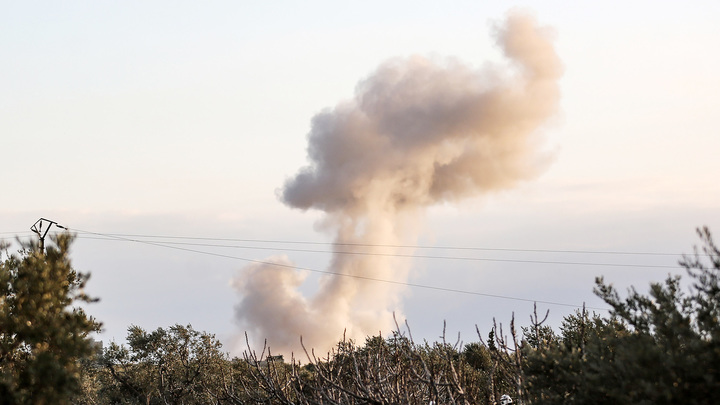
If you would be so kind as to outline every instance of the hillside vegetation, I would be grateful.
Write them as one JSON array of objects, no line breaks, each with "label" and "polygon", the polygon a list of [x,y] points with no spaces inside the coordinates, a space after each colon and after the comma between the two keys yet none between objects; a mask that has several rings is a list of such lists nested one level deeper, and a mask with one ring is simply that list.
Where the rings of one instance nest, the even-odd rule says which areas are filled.
[{"label": "hillside vegetation", "polygon": [[595,293],[613,308],[607,317],[581,310],[565,317],[558,331],[543,324],[543,318],[534,312],[530,325],[517,328],[513,319],[508,326],[488,325],[487,334],[478,331],[477,341],[463,345],[458,342],[415,342],[409,333],[367,337],[364,342],[341,340],[330,353],[316,353],[309,347],[301,358],[284,359],[266,350],[255,352],[248,349],[241,358],[230,358],[212,334],[196,331],[191,326],[176,325],[151,331],[134,326],[129,327],[126,345],[111,344],[102,350],[94,349],[88,334],[100,325],[72,304],[77,301],[92,301],[81,291],[87,277],[73,271],[66,253],[72,238],[62,234],[45,255],[34,245],[27,246],[17,255],[7,255],[0,268],[0,404],[253,404],[497,404],[502,395],[509,395],[515,404],[673,404],[677,403],[720,404],[720,254],[707,228],[698,231],[703,247],[680,262],[691,281],[690,289],[680,288],[680,277],[668,277],[665,281],[651,284],[647,294],[631,289],[624,297],[602,279],[596,281]]}]

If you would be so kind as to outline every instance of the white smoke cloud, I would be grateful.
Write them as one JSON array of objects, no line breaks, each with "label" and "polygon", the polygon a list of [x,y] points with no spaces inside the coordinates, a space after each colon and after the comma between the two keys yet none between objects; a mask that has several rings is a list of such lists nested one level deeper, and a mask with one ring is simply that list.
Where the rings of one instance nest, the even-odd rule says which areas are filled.
[{"label": "white smoke cloud", "polygon": [[[438,61],[419,56],[387,61],[357,85],[354,98],[313,117],[308,147],[309,165],[288,181],[280,193],[282,201],[293,208],[321,210],[326,214],[321,225],[335,233],[335,251],[328,272],[360,277],[324,276],[318,294],[307,299],[296,291],[304,277],[291,268],[255,264],[240,271],[234,284],[241,297],[235,315],[253,337],[266,338],[275,352],[298,351],[300,334],[308,346],[323,350],[332,346],[346,332],[348,337],[357,339],[393,328],[392,313],[401,311],[402,286],[361,279],[368,278],[405,282],[410,265],[395,257],[371,254],[394,254],[398,249],[391,246],[412,242],[425,207],[513,187],[542,173],[551,160],[537,131],[557,112],[559,100],[558,80],[562,74],[562,65],[553,47],[551,35],[526,14],[511,14],[492,34],[513,68],[508,75],[500,66],[476,70],[455,60]],[[285,257],[276,260],[286,266],[292,265]],[[342,254],[348,251],[371,253],[367,255]]]}]

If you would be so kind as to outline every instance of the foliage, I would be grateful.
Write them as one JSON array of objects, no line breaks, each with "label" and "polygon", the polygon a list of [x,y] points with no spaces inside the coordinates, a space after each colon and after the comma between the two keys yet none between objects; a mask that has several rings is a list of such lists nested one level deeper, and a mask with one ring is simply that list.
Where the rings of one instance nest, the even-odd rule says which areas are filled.
[{"label": "foliage", "polygon": [[23,403],[46,404],[60,404],[69,403],[71,397],[80,390],[80,360],[90,358],[94,352],[93,340],[87,335],[100,329],[100,324],[86,314],[76,303],[88,303],[94,301],[82,291],[89,276],[73,270],[68,254],[73,237],[68,234],[61,234],[54,239],[55,246],[49,246],[44,253],[37,244],[24,244],[19,254],[8,254],[4,246],[6,259],[0,263],[0,400],[6,404]]},{"label": "foliage", "polygon": [[[490,397],[486,383],[491,361],[484,347],[479,345],[472,346],[465,356],[459,349],[459,342],[453,345],[444,342],[416,344],[410,338],[396,331],[389,339],[381,336],[368,337],[364,346],[356,346],[354,342],[343,340],[325,358],[319,358],[313,352],[306,353],[310,364],[303,366],[293,359],[289,365],[285,365],[284,373],[277,372],[278,366],[271,361],[267,367],[256,367],[254,371],[267,396],[273,399],[272,403],[289,404],[417,404],[438,403],[481,404],[488,403]],[[249,350],[246,354],[247,361],[252,364],[262,364],[264,351],[260,356]],[[471,365],[470,359],[478,366]]]},{"label": "foliage", "polygon": [[134,325],[128,329],[127,346],[111,343],[101,358],[98,383],[93,392],[87,392],[86,396],[94,395],[104,400],[99,403],[158,404],[172,403],[191,404],[216,403],[225,398],[231,403],[234,396],[233,385],[233,378],[239,371],[228,359],[226,354],[221,351],[221,344],[213,335],[196,331],[190,326],[175,325],[166,329],[160,328],[152,332],[148,332]]},{"label": "foliage", "polygon": [[281,356],[273,356],[266,348],[258,354],[248,349],[242,359],[229,359],[213,336],[195,331],[189,326],[176,326],[149,332],[135,326],[128,329],[127,345],[109,344],[98,362],[85,364],[85,393],[75,401],[81,404],[162,404],[166,403],[199,404],[423,404],[431,403],[488,404],[496,402],[494,393],[486,382],[491,381],[499,387],[514,386],[514,381],[503,381],[505,374],[498,372],[497,356],[508,358],[499,351],[494,355],[481,343],[473,343],[460,350],[459,342],[454,345],[444,342],[415,344],[411,338],[395,332],[389,339],[381,336],[368,337],[362,346],[343,339],[327,356],[320,358],[311,351],[306,353],[309,363],[303,364],[293,358],[286,363]]},{"label": "foliage", "polygon": [[720,289],[720,253],[706,228],[698,231],[704,244],[703,255],[697,253],[692,257],[685,257],[680,263],[694,282],[688,296],[682,292],[679,277],[668,277],[665,282],[651,284],[649,295],[642,295],[632,288],[624,300],[612,286],[598,278],[595,292],[612,307],[611,317],[589,316],[583,312],[567,318],[563,324],[561,339],[544,349],[528,348],[524,371],[530,401],[535,404],[624,403],[662,404],[685,403],[709,404],[720,403]]},{"label": "foliage", "polygon": [[100,326],[74,304],[93,301],[82,292],[88,276],[73,271],[67,256],[72,237],[61,234],[45,254],[35,245],[26,245],[19,255],[9,255],[0,265],[0,404],[32,403],[39,404],[221,404],[497,404],[502,394],[510,394],[517,404],[671,404],[685,402],[704,404],[720,403],[720,253],[707,229],[698,232],[705,247],[680,261],[691,281],[690,288],[681,288],[681,277],[668,277],[664,282],[651,284],[648,294],[641,294],[632,287],[623,299],[613,286],[598,278],[595,291],[612,309],[609,316],[588,313],[584,308],[564,318],[558,331],[551,328],[534,312],[529,326],[516,333],[514,317],[507,330],[494,322],[487,338],[464,345],[445,341],[417,343],[398,329],[389,337],[371,336],[360,345],[344,339],[324,357],[306,349],[307,363],[272,355],[266,346],[259,354],[248,348],[242,359],[230,359],[215,336],[179,324],[149,332],[137,326],[129,327],[126,345],[111,344],[97,357],[92,355],[95,349],[88,335]]}]

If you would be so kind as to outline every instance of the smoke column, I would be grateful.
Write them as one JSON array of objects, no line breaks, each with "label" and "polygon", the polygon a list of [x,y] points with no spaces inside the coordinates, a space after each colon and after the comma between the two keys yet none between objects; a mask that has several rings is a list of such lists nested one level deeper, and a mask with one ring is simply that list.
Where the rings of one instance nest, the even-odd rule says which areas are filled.
[{"label": "smoke column", "polygon": [[[558,80],[562,74],[562,65],[553,47],[551,36],[528,15],[511,13],[503,24],[493,28],[493,37],[509,62],[510,69],[490,66],[478,71],[455,60],[439,61],[417,56],[387,61],[356,87],[354,98],[314,116],[308,138],[308,164],[279,191],[283,202],[293,208],[321,210],[325,215],[320,226],[334,233],[334,252],[328,272],[402,282],[408,279],[409,263],[389,256],[343,254],[349,251],[388,254],[397,252],[390,246],[414,242],[425,207],[506,189],[538,176],[548,166],[551,157],[544,151],[538,129],[557,112],[559,100]],[[241,297],[235,315],[253,339],[267,339],[274,353],[298,351],[301,334],[307,347],[326,351],[340,339],[345,329],[348,337],[363,341],[366,336],[393,329],[392,313],[401,313],[402,286],[342,276],[323,276],[317,295],[307,298],[296,290],[307,275],[294,269],[286,256],[267,259],[287,267],[257,264],[244,268],[232,282]]]}]

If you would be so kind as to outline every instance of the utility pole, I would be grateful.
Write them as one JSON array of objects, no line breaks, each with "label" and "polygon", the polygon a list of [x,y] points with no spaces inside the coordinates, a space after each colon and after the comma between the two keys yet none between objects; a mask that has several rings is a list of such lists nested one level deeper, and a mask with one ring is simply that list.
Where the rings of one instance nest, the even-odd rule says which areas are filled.
[{"label": "utility pole", "polygon": [[[30,229],[36,234],[38,235],[40,243],[40,250],[44,255],[45,249],[45,238],[51,227],[53,225],[61,229],[66,229],[65,227],[58,224],[54,221],[49,220],[44,218],[40,218],[40,219],[36,221]],[[47,222],[47,227],[43,232],[43,222]]]}]

